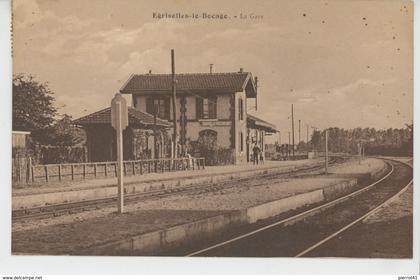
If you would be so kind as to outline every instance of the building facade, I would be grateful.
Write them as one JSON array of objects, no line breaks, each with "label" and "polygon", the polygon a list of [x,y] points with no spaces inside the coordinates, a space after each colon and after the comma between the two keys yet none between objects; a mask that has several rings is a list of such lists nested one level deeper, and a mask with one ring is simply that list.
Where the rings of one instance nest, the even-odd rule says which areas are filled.
[{"label": "building facade", "polygon": [[[251,147],[250,136],[250,129],[248,120],[247,107],[249,100],[257,98],[257,78],[254,78],[250,72],[244,72],[241,68],[240,72],[222,73],[202,73],[176,74],[176,95],[177,125],[179,149],[182,153],[187,153],[197,156],[204,156],[210,159],[214,154],[218,154],[217,160],[224,158],[221,162],[212,162],[216,164],[244,163],[250,160]],[[172,76],[168,74],[150,74],[132,75],[120,90],[121,94],[131,94],[133,106],[140,111],[155,114],[162,119],[173,122],[173,107],[171,102],[172,90]]]}]

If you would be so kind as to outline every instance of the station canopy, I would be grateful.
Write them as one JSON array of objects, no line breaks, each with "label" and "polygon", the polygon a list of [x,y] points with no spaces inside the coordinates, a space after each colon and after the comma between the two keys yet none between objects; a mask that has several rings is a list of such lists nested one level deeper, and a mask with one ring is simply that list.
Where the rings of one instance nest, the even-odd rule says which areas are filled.
[{"label": "station canopy", "polygon": [[249,128],[260,129],[268,133],[275,133],[278,131],[275,125],[256,117],[252,115],[248,114],[247,117],[247,124]]}]

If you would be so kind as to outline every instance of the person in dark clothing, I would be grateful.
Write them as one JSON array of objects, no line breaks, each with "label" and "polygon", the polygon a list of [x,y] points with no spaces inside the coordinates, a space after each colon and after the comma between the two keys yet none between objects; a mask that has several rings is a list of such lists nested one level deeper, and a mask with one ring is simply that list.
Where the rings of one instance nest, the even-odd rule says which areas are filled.
[{"label": "person in dark clothing", "polygon": [[258,145],[255,145],[253,148],[253,162],[254,166],[256,163],[258,166],[259,162],[259,158],[260,148],[259,149]]}]

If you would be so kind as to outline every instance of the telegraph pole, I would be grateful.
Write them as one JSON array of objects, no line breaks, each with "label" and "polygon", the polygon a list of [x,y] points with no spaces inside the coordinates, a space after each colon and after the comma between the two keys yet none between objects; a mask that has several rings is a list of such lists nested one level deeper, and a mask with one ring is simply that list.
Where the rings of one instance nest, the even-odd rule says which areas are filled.
[{"label": "telegraph pole", "polygon": [[291,106],[292,122],[292,151],[293,161],[294,159],[295,154],[294,147],[295,143],[294,138],[294,118],[293,107],[293,103]]},{"label": "telegraph pole", "polygon": [[298,143],[297,146],[298,144],[298,148],[301,141],[301,120],[299,120],[299,135]]},{"label": "telegraph pole", "polygon": [[291,137],[290,139],[291,134],[290,136],[290,130],[288,133],[288,141],[287,152],[287,156],[289,160],[290,150],[290,144],[292,143],[290,141]]},{"label": "telegraph pole", "polygon": [[177,116],[176,95],[176,85],[175,68],[175,64],[174,49],[171,49],[171,53],[172,83],[172,97],[173,117],[173,157],[176,158],[178,157],[177,148]]},{"label": "telegraph pole", "polygon": [[328,174],[328,129],[326,129],[325,134],[325,174]]},{"label": "telegraph pole", "polygon": [[154,104],[154,120],[153,124],[154,142],[154,158],[156,159],[158,158],[157,151],[157,123],[158,105],[156,104]]}]

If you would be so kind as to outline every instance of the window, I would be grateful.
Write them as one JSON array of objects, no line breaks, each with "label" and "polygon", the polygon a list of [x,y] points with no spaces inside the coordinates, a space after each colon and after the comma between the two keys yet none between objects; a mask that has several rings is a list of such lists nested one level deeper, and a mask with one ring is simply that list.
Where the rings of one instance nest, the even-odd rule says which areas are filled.
[{"label": "window", "polygon": [[243,140],[244,136],[243,138],[243,132],[241,132],[240,135],[240,151],[242,152],[244,148],[244,142],[243,144],[244,138]]},{"label": "window", "polygon": [[197,119],[217,119],[217,97],[197,97],[196,100],[196,109]]},{"label": "window", "polygon": [[243,100],[241,99],[240,98],[238,103],[239,109],[238,108],[239,115],[239,120],[243,120],[244,116],[243,115]]},{"label": "window", "polygon": [[169,119],[169,98],[165,97],[157,97],[159,98],[154,97],[150,97],[146,99],[146,112],[153,115],[155,114],[155,109],[157,109],[157,116],[162,119]]},{"label": "window", "polygon": [[209,117],[209,102],[208,98],[204,98],[203,101],[203,118],[208,119]]}]

